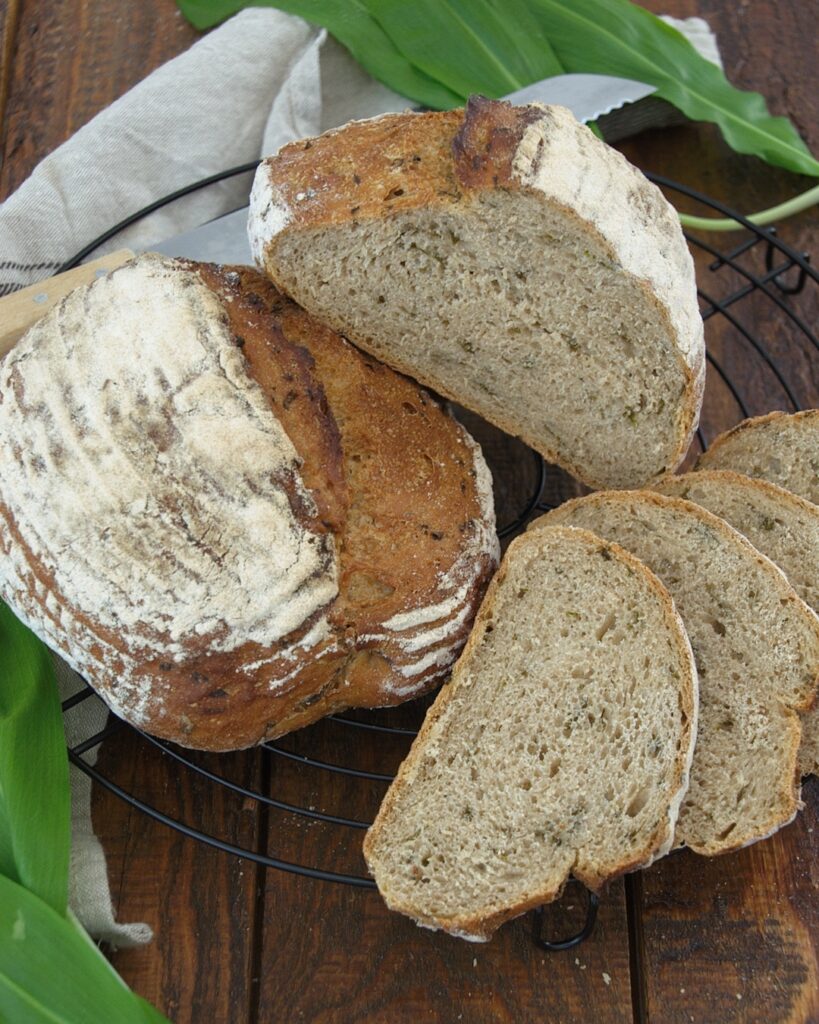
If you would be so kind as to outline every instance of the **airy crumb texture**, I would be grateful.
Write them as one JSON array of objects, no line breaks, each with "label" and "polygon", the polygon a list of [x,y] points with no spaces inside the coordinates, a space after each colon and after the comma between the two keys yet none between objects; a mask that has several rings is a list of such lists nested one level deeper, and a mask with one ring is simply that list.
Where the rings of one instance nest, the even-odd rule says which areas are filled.
[{"label": "airy crumb texture", "polygon": [[[769,482],[726,470],[703,470],[698,472],[663,478],[654,487],[658,492],[692,501],[719,516],[749,539],[754,546],[782,569],[798,594],[815,612],[819,611],[819,508],[811,502]],[[815,706],[803,718],[803,732],[800,750],[800,770],[803,775],[819,771],[819,706]]]},{"label": "airy crumb texture", "polygon": [[620,873],[646,864],[669,849],[680,803],[685,791],[696,729],[696,675],[688,641],[667,591],[645,567],[625,551],[583,530],[550,527],[514,540],[479,612],[474,631],[448,685],[441,692],[385,800],[364,844],[366,860],[388,905],[430,927],[475,940],[486,940],[502,922],[558,895],[570,873],[595,890]]},{"label": "airy crumb texture", "polygon": [[695,655],[700,685],[699,733],[688,792],[677,827],[677,841],[705,855],[726,852],[763,838],[791,820],[799,807],[797,760],[801,731],[799,714],[812,706],[819,674],[819,623],[776,566],[727,523],[694,503],[647,492],[607,492],[572,501],[537,521],[541,525],[565,524],[583,527],[619,543],[643,560],[667,586],[684,621]]},{"label": "airy crumb texture", "polygon": [[516,435],[593,487],[636,487],[675,467],[684,455],[696,424],[703,386],[704,350],[691,261],[676,215],[656,187],[560,107],[516,107],[475,98],[463,112],[394,115],[349,125],[319,138],[290,145],[262,164],[257,174],[249,229],[258,263],[285,292],[368,351]]},{"label": "airy crumb texture", "polygon": [[695,469],[726,469],[774,483],[814,503],[819,505],[819,410],[814,409],[791,414],[776,412],[746,420],[715,439],[699,458]]}]

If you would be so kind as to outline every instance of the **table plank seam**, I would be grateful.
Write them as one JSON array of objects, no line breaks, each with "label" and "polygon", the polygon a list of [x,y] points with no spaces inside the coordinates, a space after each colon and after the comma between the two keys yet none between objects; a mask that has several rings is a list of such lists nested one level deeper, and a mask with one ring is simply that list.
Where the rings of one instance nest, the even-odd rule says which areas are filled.
[{"label": "table plank seam", "polygon": [[[255,865],[255,894],[253,914],[251,947],[249,960],[250,974],[248,989],[248,1024],[259,1024],[260,1018],[262,969],[263,965],[267,867],[260,862]],[[270,805],[262,801],[257,812],[257,825],[256,852],[263,856],[268,850],[270,826]],[[259,781],[261,794],[270,794],[272,775],[271,758],[262,757]]]},{"label": "table plank seam", "polygon": [[0,66],[0,163],[5,163],[7,134],[6,108],[11,85],[13,60],[16,53],[20,20],[19,15],[22,0],[6,0],[6,9],[2,37],[2,62]]},{"label": "table plank seam", "polygon": [[635,1024],[650,1024],[647,1009],[647,987],[645,967],[644,935],[642,917],[643,897],[642,874],[638,872],[625,877],[625,889],[629,944],[629,960],[633,1018]]}]

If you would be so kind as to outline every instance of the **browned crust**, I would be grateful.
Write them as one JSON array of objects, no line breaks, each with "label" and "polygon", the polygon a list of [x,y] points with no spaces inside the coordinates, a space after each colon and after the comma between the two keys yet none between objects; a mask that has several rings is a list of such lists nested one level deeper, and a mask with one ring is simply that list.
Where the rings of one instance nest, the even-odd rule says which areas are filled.
[{"label": "browned crust", "polygon": [[819,510],[816,505],[807,499],[765,479],[748,476],[730,469],[703,469],[681,474],[667,474],[653,484],[652,489],[667,495],[666,486],[675,487],[677,483],[696,485],[704,481],[711,481],[737,487],[747,491],[753,491],[787,507],[793,512],[809,516],[819,524]]},{"label": "browned crust", "polygon": [[514,106],[508,103],[491,100],[481,96],[471,96],[463,112],[463,119],[459,129],[452,139],[451,149],[456,177],[463,188],[469,190],[500,188],[520,188],[513,175],[514,158],[526,128],[543,117],[543,109],[535,106]]},{"label": "browned crust", "polygon": [[[819,434],[819,409],[810,409],[792,413],[776,410],[760,416],[746,419],[728,430],[717,436],[699,457],[693,470],[698,471],[710,469],[713,458],[726,444],[730,446],[730,442],[738,436],[758,429],[764,431],[767,426],[785,421],[801,424]],[[800,495],[803,500],[810,500]]]},{"label": "browned crust", "polygon": [[453,171],[449,145],[462,120],[462,110],[445,112],[388,114],[371,120],[355,122],[317,137],[288,144],[263,163],[282,203],[293,210],[299,229],[377,218],[432,204],[460,200],[461,191]]},{"label": "browned crust", "polygon": [[[596,893],[613,879],[651,863],[656,853],[672,839],[673,824],[666,817],[632,858],[599,872],[584,871],[575,864],[555,888],[533,891],[513,906],[471,915],[442,919],[420,916],[416,907],[396,899],[379,887],[382,895],[390,908],[411,917],[421,924],[466,937],[488,939],[502,924],[558,897],[570,877],[574,877]],[[440,691],[382,803],[375,821],[365,835],[363,850],[371,874],[376,875],[373,865],[377,856],[376,845],[381,839],[403,789],[412,783],[413,769],[421,760],[432,729],[458,691],[462,676],[479,649],[487,627],[493,618],[497,595],[506,578],[509,562],[520,548],[526,546],[528,534],[523,534],[511,543],[496,574],[488,588],[467,644],[453,670],[450,682]],[[613,555],[647,583],[657,598],[678,650],[680,665],[689,669],[681,675],[679,695],[683,739],[675,765],[670,792],[675,795],[686,785],[697,706],[697,678],[689,643],[670,594],[657,576],[629,551],[582,528],[546,525],[542,518],[536,521],[556,535],[563,534],[572,539],[580,538],[590,546],[590,553],[605,553],[608,558]]]},{"label": "browned crust", "polygon": [[[226,653],[213,653],[206,638],[186,640],[184,661],[161,656],[136,666],[131,679],[149,686],[154,696],[140,728],[190,747],[220,751],[245,747],[302,726],[343,707],[392,705],[428,689],[445,674],[464,642],[495,561],[487,549],[453,576],[453,568],[485,521],[477,491],[474,458],[463,431],[419,386],[363,355],[275,290],[258,272],[185,262],[221,298],[234,341],[244,352],[250,374],[262,388],[303,461],[300,472],[319,509],[319,521],[310,516],[311,525],[334,536],[340,564],[340,597],[270,649],[249,643]],[[96,638],[83,648],[70,636],[65,650],[56,614],[47,609],[46,594],[55,594],[53,577],[23,545],[16,524],[0,499],[0,556],[13,544],[24,549],[29,573],[20,590],[3,595],[24,617],[41,618],[50,633],[44,637],[117,703],[117,682],[126,666],[135,662],[127,641],[72,608],[72,614]],[[381,628],[393,615],[434,605],[446,595],[452,583],[467,585],[464,621],[443,641],[410,653]],[[451,648],[445,658],[412,677],[419,685],[410,695],[395,694],[394,687],[409,682],[400,670],[429,652]],[[327,612],[331,635],[294,656],[290,649]],[[366,460],[367,470],[355,476],[353,462]],[[370,541],[361,519],[375,523]],[[448,614],[422,628],[447,625]],[[118,654],[106,665],[105,646]],[[243,669],[260,661],[267,663],[250,673]]]},{"label": "browned crust", "polygon": [[329,412],[325,389],[315,370],[315,363],[308,349],[286,334],[281,324],[271,313],[279,310],[283,299],[270,282],[254,271],[244,267],[233,268],[179,260],[185,269],[194,271],[219,298],[226,313],[235,343],[241,348],[251,374],[267,395],[277,416],[302,460],[300,474],[318,507],[320,519],[325,530],[336,532],[345,524],[349,500],[344,473],[341,437],[335,418]]},{"label": "browned crust", "polygon": [[697,467],[707,468],[707,463],[711,455],[730,439],[739,434],[785,419],[796,421],[804,420],[809,421],[816,420],[819,427],[819,409],[810,409],[793,413],[777,410],[755,417],[745,419],[733,427],[717,436],[709,445],[707,450],[700,455],[697,463]]},{"label": "browned crust", "polygon": [[[693,502],[648,491],[611,491],[592,494],[569,501],[530,524],[529,528],[558,523],[571,516],[572,510],[580,504],[597,504],[614,501],[625,505],[636,500],[659,507],[672,508],[692,516],[722,535],[727,542],[741,548],[766,574],[779,592],[781,604],[790,606],[803,619],[806,626],[817,632],[816,618],[790,585],[783,574],[770,559],[763,555],[740,533],[720,518]],[[741,837],[729,843],[687,844],[694,852],[711,856],[734,852],[753,842],[766,837],[790,822],[800,806],[799,774],[797,760],[801,737],[800,715],[811,709],[815,700],[819,678],[817,673],[811,686],[806,686],[803,698],[791,704],[780,701],[780,705],[790,721],[792,769],[783,773],[781,799],[783,808],[779,814],[771,817],[766,827],[753,837]]]}]

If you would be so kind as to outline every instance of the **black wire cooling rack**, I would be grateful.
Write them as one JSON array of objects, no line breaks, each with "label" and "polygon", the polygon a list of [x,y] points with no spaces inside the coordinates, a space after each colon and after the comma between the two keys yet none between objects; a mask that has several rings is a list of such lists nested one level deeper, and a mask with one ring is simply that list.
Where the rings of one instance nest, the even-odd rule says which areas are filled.
[{"label": "black wire cooling rack", "polygon": [[[372,788],[371,806],[375,808],[417,729],[429,700],[394,709],[334,715],[312,727],[257,748],[258,767],[252,784],[229,772],[231,755],[205,756],[143,734],[111,715],[104,728],[69,748],[70,761],[99,784],[141,812],[195,840],[261,865],[319,880],[373,890],[357,844],[328,842],[330,866],[307,864],[213,833],[195,813],[186,820],[163,812],[135,784],[127,788],[89,760],[107,738],[129,730],[145,746],[144,755],[169,759],[178,771],[195,773],[204,785],[243,805],[260,808],[265,824],[272,813],[282,814],[283,838],[302,825],[321,825],[329,834],[363,833],[370,821],[342,813],[349,786]],[[748,416],[761,414],[773,407],[796,411],[812,400],[811,389],[819,343],[807,320],[816,321],[819,279],[807,254],[799,254],[779,239],[775,228],[759,228],[723,205],[668,179],[649,175],[673,201],[678,195],[741,223],[748,236],[731,250],[721,251],[703,238],[687,236],[696,263],[701,313],[706,324],[709,369],[703,413],[694,449],[704,450],[710,438]],[[483,444],[496,484],[501,539],[508,542],[534,516],[581,492],[578,485],[530,450],[466,414],[466,424]],[[183,196],[255,169],[255,161],[196,182],[133,214],[95,239],[62,268],[68,270],[126,227]],[[593,931],[598,898],[587,892],[584,926],[567,940],[545,940],[543,910],[533,914],[535,943],[547,950],[566,949],[584,940]],[[316,729],[332,734],[331,748],[341,752],[334,761],[315,754]],[[331,861],[337,849],[355,850],[359,870],[341,870]],[[100,700],[88,686],[63,703],[64,713],[83,703]],[[341,800],[341,807],[326,808],[316,805],[317,798]],[[786,320],[792,325],[786,344],[777,328]],[[770,405],[773,392],[781,396],[775,407]],[[508,495],[518,494],[511,506]]]}]

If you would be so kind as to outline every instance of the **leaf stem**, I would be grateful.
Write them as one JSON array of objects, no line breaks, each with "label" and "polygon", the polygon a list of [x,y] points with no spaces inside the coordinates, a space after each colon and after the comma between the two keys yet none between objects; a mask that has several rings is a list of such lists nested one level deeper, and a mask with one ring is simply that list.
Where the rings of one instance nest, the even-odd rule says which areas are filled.
[{"label": "leaf stem", "polygon": [[[778,205],[757,213],[749,215],[747,219],[757,226],[763,226],[788,217],[804,210],[819,202],[819,184],[798,196]],[[726,231],[743,230],[745,225],[731,218],[719,218],[699,217],[686,214],[678,213],[681,224],[685,227],[701,230],[722,232]]]}]

